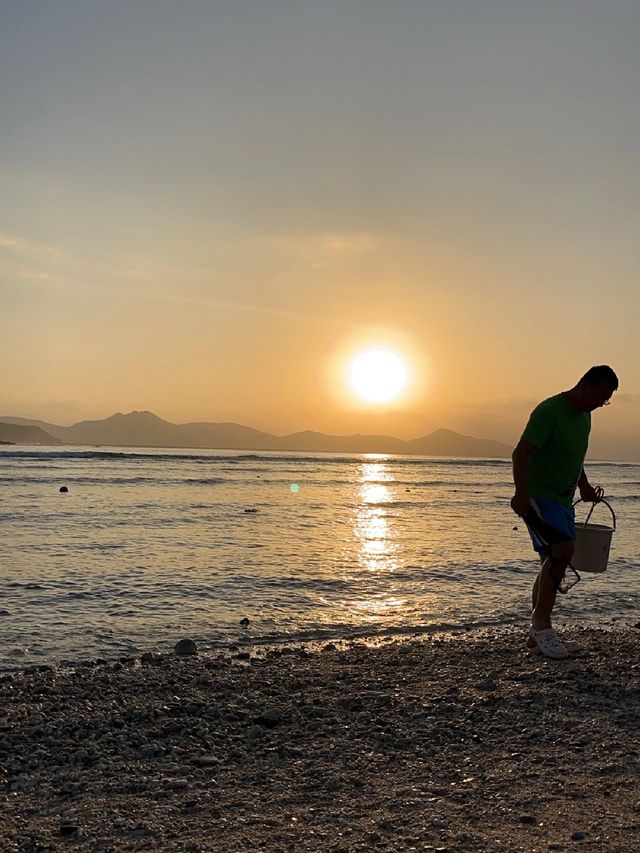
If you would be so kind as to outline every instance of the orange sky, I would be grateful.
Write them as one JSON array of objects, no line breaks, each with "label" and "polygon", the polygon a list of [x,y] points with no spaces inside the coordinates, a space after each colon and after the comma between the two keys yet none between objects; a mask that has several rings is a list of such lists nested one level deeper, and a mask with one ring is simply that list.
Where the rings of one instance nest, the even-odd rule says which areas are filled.
[{"label": "orange sky", "polygon": [[[615,404],[594,419],[594,451],[640,458],[636,429],[640,399],[637,322],[640,306],[636,279],[640,60],[634,43],[640,11],[624,3],[583,3],[577,20],[571,2],[557,6],[498,2],[434,4],[355,2],[348,3],[191,4],[159,9],[123,3],[10,7],[0,30],[0,75],[3,80],[0,151],[0,356],[5,369],[0,390],[0,413],[67,422],[144,408],[170,420],[235,421],[280,434],[306,428],[330,432],[385,432],[411,438],[442,426],[512,442],[535,401],[569,386],[593,363],[611,363],[622,378]],[[389,406],[366,406],[347,390],[346,369],[350,356],[371,345],[387,347],[404,356],[411,377],[406,393]]]}]

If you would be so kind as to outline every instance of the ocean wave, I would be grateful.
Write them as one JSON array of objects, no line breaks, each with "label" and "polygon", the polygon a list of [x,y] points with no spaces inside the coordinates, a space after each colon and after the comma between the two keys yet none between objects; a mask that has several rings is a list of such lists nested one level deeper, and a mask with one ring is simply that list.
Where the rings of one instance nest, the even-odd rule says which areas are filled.
[{"label": "ocean wave", "polygon": [[[242,639],[242,645],[256,647],[285,644],[323,642],[331,640],[339,642],[359,639],[372,641],[377,639],[412,636],[416,637],[437,634],[455,634],[491,628],[507,628],[522,620],[520,615],[512,612],[506,612],[493,618],[486,618],[459,620],[441,620],[426,624],[422,623],[414,623],[403,625],[380,626],[366,627],[361,625],[343,624],[320,626],[314,628],[267,633]],[[214,648],[228,644],[228,639],[210,644]]]},{"label": "ocean wave", "polygon": [[414,465],[421,462],[428,462],[445,466],[478,466],[482,467],[507,466],[511,463],[507,459],[470,458],[358,453],[348,454],[318,453],[313,455],[303,452],[274,453],[267,451],[258,453],[254,452],[238,452],[233,455],[212,455],[199,453],[179,452],[147,453],[132,451],[80,450],[75,449],[57,450],[0,450],[0,459],[28,459],[36,461],[53,461],[57,460],[70,461],[100,460],[109,461],[152,461],[195,462],[201,464],[236,464],[240,462],[257,462],[291,464],[308,463],[324,465],[336,463],[357,465],[386,463],[392,465]]}]

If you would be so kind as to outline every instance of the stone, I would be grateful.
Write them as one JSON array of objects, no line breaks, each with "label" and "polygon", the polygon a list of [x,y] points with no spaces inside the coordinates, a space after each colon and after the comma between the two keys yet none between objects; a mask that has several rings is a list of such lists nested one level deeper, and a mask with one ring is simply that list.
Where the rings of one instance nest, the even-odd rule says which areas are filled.
[{"label": "stone", "polygon": [[185,638],[177,642],[173,650],[176,656],[190,656],[197,655],[198,650],[195,641]]},{"label": "stone", "polygon": [[258,724],[268,728],[273,728],[281,722],[282,717],[280,711],[275,708],[271,708],[262,712],[257,719]]},{"label": "stone", "polygon": [[193,763],[200,767],[212,767],[216,766],[220,763],[220,759],[216,756],[212,755],[204,755],[200,756],[194,756]]},{"label": "stone", "polygon": [[183,778],[179,778],[175,779],[166,779],[164,782],[164,787],[169,790],[183,790],[188,787],[188,783],[187,779]]}]

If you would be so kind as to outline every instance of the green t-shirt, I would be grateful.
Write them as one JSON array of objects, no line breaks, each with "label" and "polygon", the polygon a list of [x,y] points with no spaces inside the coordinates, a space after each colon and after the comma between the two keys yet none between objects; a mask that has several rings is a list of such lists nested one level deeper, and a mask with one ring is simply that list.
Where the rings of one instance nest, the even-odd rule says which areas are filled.
[{"label": "green t-shirt", "polygon": [[562,393],[542,401],[532,412],[522,438],[534,446],[528,469],[528,489],[530,497],[545,497],[571,507],[587,450],[591,423],[591,413],[576,410]]}]

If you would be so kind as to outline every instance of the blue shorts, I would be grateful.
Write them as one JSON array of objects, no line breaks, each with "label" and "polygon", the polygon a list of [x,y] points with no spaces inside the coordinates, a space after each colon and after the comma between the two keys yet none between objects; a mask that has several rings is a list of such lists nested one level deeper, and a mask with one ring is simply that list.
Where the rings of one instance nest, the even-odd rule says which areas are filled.
[{"label": "blue shorts", "polygon": [[[532,507],[538,516],[548,525],[563,535],[564,539],[574,541],[576,537],[574,507],[569,507],[547,498],[538,497],[531,499]],[[538,553],[543,556],[548,556],[550,552],[549,543],[535,530],[531,526],[527,525],[534,549]]]}]

